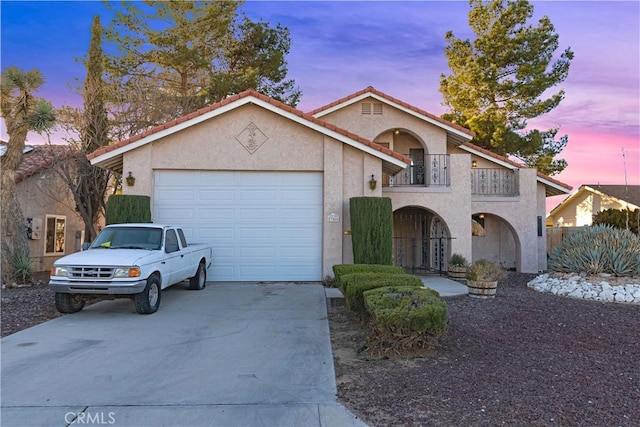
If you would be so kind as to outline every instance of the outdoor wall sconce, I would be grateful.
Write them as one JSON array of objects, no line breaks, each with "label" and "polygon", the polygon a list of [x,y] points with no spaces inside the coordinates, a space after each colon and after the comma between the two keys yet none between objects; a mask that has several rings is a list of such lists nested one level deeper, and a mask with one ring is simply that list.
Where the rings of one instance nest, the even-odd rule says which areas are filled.
[{"label": "outdoor wall sconce", "polygon": [[476,160],[472,160],[471,165],[472,168],[477,168],[477,162]]},{"label": "outdoor wall sconce", "polygon": [[369,185],[371,190],[375,190],[376,189],[377,181],[375,179],[374,175],[371,175],[371,180],[369,181]]},{"label": "outdoor wall sconce", "polygon": [[396,136],[400,134],[400,130],[399,129],[395,129],[394,131],[394,135],[396,135]]},{"label": "outdoor wall sconce", "polygon": [[134,186],[135,181],[135,177],[133,177],[131,172],[128,172],[128,176],[125,179],[128,186]]}]

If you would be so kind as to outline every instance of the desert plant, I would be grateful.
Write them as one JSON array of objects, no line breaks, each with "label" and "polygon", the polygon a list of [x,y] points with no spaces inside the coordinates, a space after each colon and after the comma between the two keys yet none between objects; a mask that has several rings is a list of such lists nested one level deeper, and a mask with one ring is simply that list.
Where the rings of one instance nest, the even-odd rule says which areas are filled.
[{"label": "desert plant", "polygon": [[590,274],[608,273],[613,275],[630,277],[640,274],[640,237],[627,230],[614,228],[608,225],[596,225],[591,227],[586,227],[582,230],[568,235],[559,246],[552,251],[549,257],[549,270],[555,272],[570,272]]},{"label": "desert plant", "polygon": [[455,253],[450,257],[449,262],[449,266],[458,267],[464,267],[468,266],[468,263],[466,259],[462,255]]},{"label": "desert plant", "polygon": [[23,283],[27,283],[31,279],[33,274],[34,266],[33,262],[28,253],[21,252],[19,253],[14,253],[12,257],[13,270],[14,279],[19,280]]},{"label": "desert plant", "polygon": [[495,263],[481,258],[480,260],[476,261],[467,268],[467,280],[473,281],[496,282],[506,277],[505,271]]}]

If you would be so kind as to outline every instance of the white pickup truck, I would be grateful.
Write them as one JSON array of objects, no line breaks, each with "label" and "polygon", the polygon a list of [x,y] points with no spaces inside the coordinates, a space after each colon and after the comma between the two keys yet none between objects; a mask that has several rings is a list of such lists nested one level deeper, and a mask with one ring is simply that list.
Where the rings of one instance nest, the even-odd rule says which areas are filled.
[{"label": "white pickup truck", "polygon": [[109,225],[102,230],[87,250],[62,257],[54,263],[51,273],[49,285],[55,292],[55,302],[57,310],[62,313],[74,313],[83,309],[86,296],[104,296],[110,298],[132,298],[137,312],[141,314],[150,314],[156,312],[160,304],[161,290],[189,278],[189,289],[202,290],[206,284],[206,273],[212,262],[212,247],[204,244],[188,244],[181,228],[150,223]]}]

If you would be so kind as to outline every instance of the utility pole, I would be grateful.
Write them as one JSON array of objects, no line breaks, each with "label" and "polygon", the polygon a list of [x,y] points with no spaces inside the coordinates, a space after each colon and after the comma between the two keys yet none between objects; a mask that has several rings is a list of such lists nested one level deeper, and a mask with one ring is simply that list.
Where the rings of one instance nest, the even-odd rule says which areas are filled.
[{"label": "utility pole", "polygon": [[625,186],[625,192],[626,214],[626,230],[629,231],[629,204],[628,199],[629,201],[628,184],[627,180],[626,159],[626,153],[624,147],[621,148],[622,153],[624,170]]}]

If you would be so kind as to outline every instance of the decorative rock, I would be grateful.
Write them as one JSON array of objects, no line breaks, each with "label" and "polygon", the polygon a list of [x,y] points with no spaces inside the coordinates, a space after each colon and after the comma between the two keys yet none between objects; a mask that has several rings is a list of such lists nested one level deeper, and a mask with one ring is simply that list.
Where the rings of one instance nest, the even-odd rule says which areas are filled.
[{"label": "decorative rock", "polygon": [[623,281],[618,278],[610,278],[610,276],[600,275],[600,278],[607,278],[609,281],[598,280],[596,284],[588,282],[588,277],[583,274],[555,274],[552,276],[545,273],[535,278],[528,283],[528,287],[540,292],[547,292],[556,295],[564,296],[581,299],[587,299],[606,302],[627,303],[640,305],[640,283],[638,283],[638,278],[629,278],[629,282]]}]

